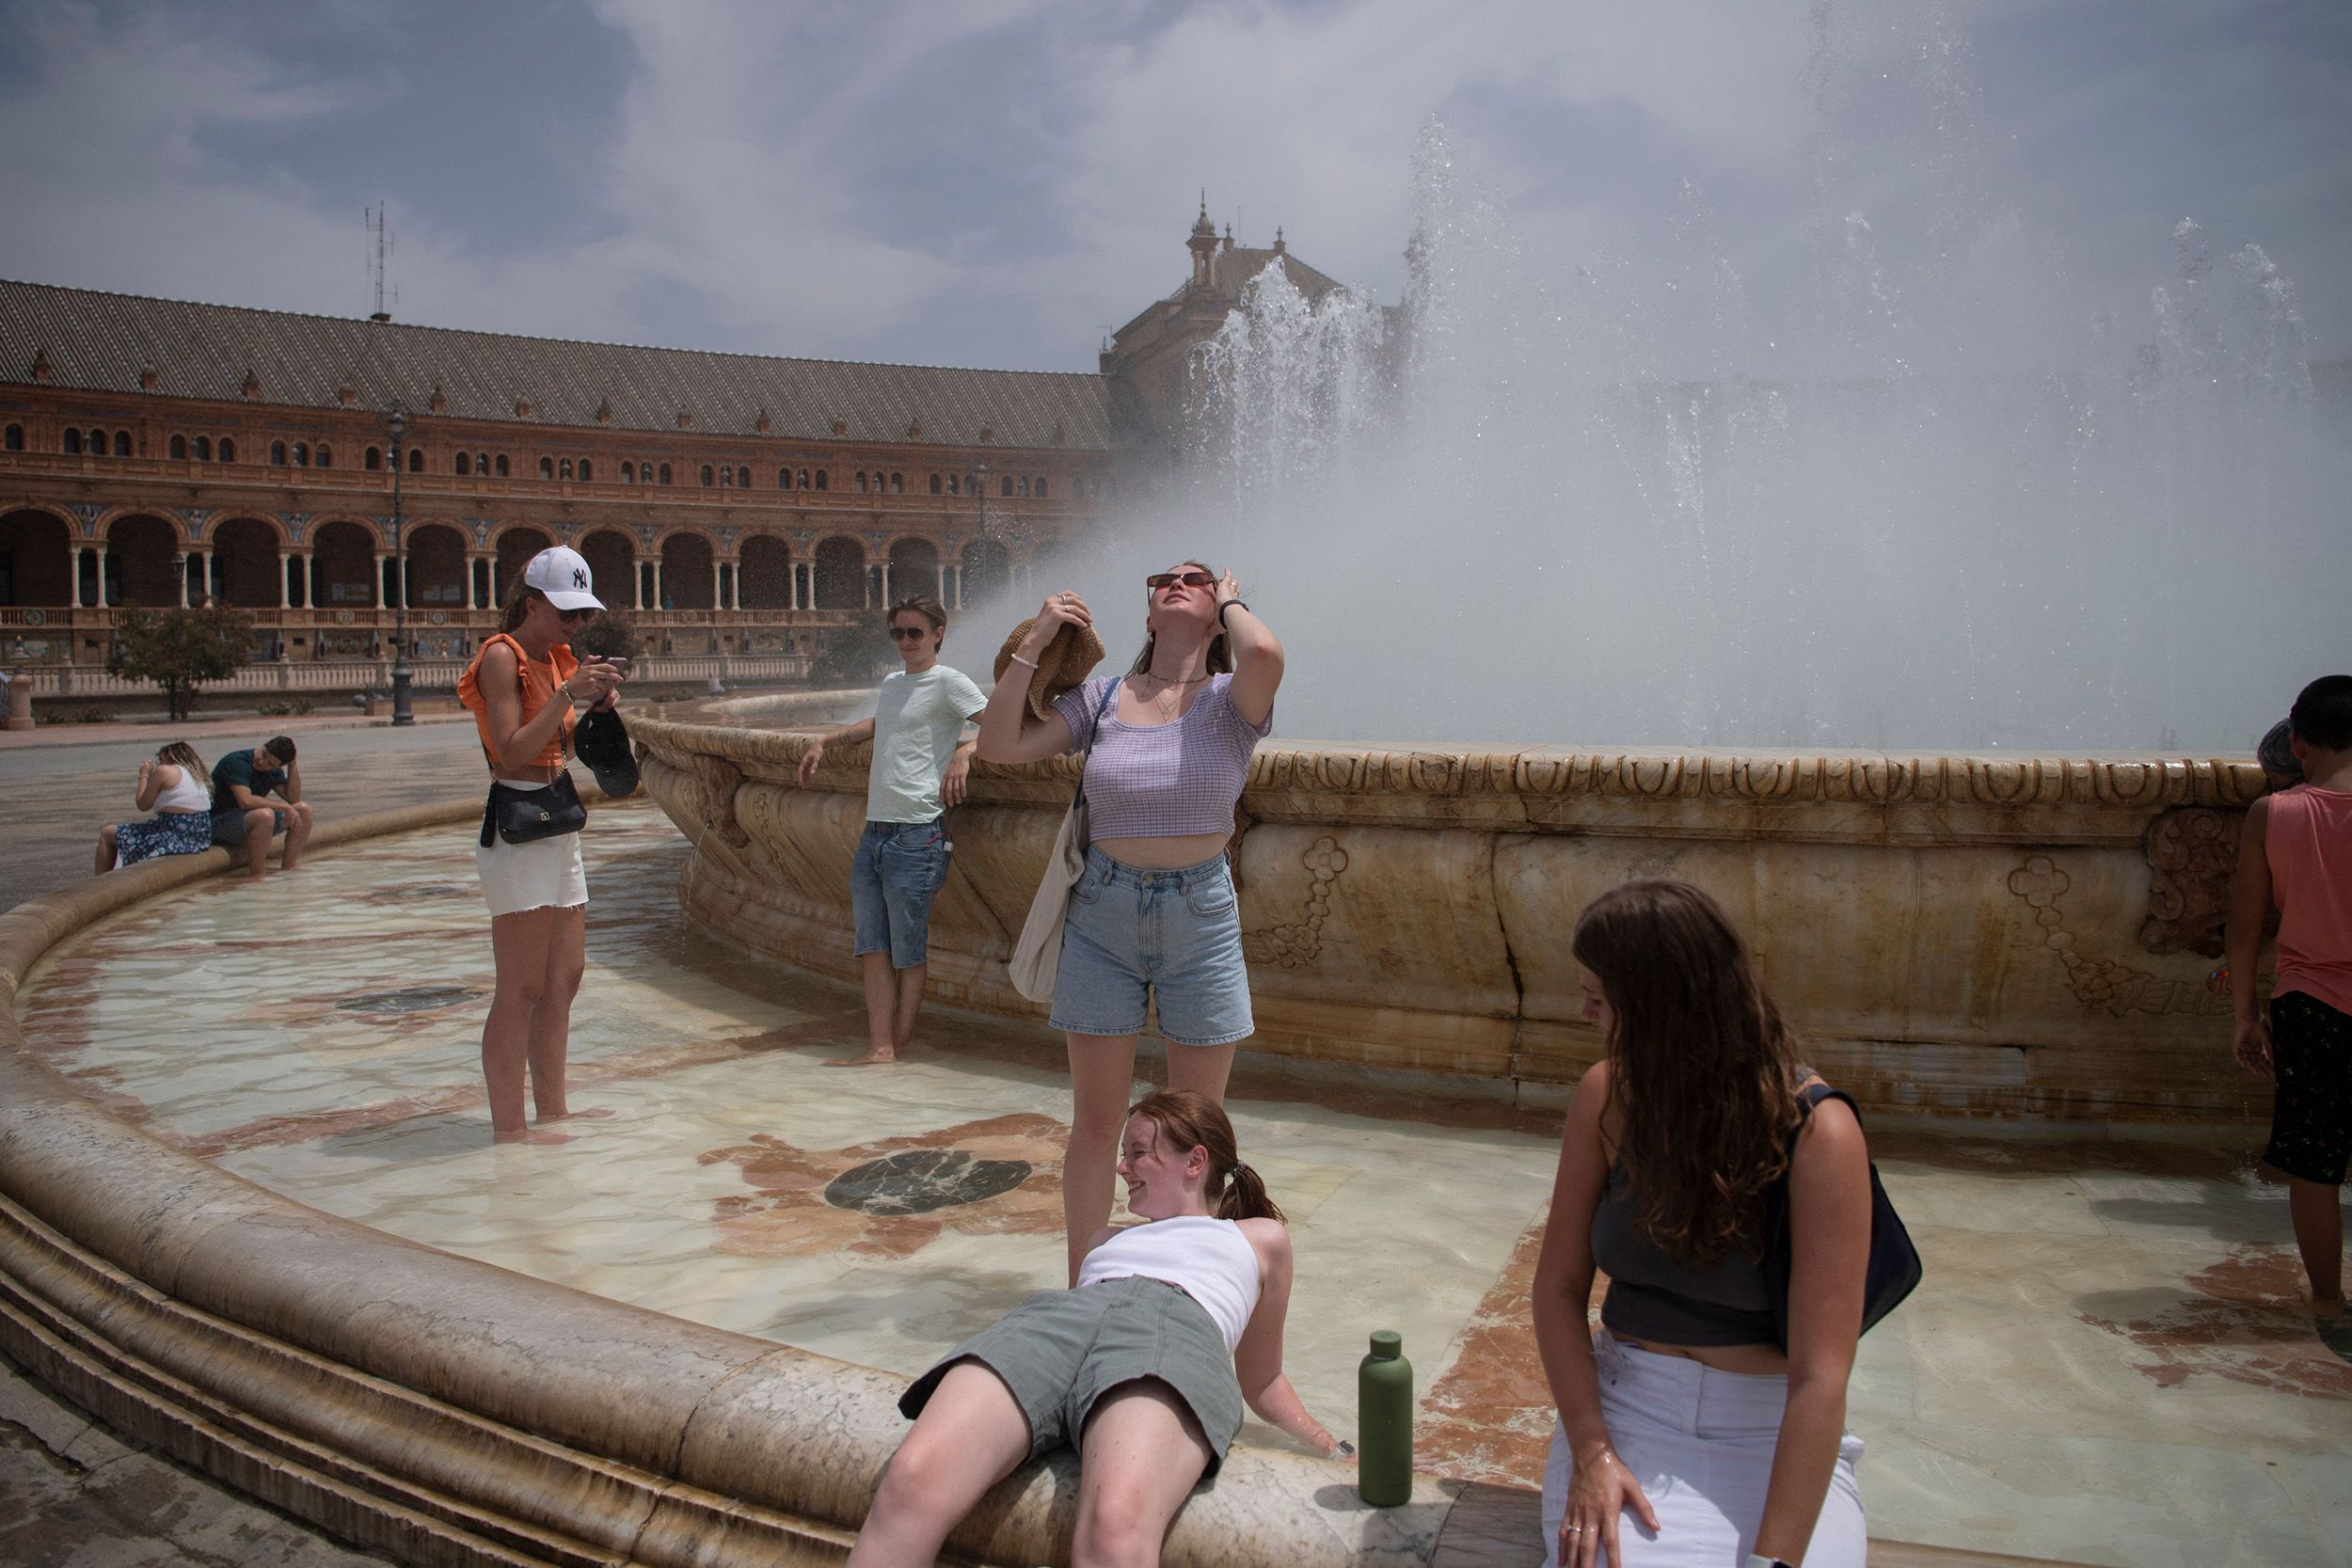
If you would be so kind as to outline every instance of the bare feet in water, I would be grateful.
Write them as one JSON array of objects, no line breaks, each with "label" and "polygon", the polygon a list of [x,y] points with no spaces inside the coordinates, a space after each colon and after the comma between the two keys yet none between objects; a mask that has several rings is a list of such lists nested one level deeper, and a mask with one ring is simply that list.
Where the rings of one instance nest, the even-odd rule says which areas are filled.
[{"label": "bare feet in water", "polygon": [[822,1064],[831,1067],[851,1067],[872,1065],[890,1065],[898,1060],[894,1051],[886,1049],[877,1051],[871,1048],[862,1055],[828,1059]]},{"label": "bare feet in water", "polygon": [[500,1144],[522,1144],[542,1145],[564,1144],[572,1141],[569,1134],[535,1128],[528,1127],[512,1131],[494,1131],[494,1142]]},{"label": "bare feet in water", "polygon": [[615,1115],[612,1107],[596,1107],[564,1113],[556,1116],[542,1115],[538,1119],[541,1125],[559,1120],[580,1120],[605,1118]]}]

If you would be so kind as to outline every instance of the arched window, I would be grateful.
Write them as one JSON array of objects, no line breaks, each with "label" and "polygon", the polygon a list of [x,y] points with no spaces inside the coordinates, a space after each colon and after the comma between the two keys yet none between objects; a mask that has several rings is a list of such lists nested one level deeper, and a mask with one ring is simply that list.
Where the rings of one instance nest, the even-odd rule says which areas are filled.
[{"label": "arched window", "polygon": [[1012,498],[1015,494],[1015,482],[1012,476],[1008,475],[1001,478],[1001,495],[1006,498]]},{"label": "arched window", "polygon": [[890,475],[890,493],[895,495],[903,493],[903,477],[901,473],[894,472]]},{"label": "arched window", "polygon": [[856,493],[866,493],[867,489],[867,476],[865,470],[859,470],[854,473],[853,480],[853,488]]},{"label": "arched window", "polygon": [[558,477],[565,482],[574,478],[574,465],[572,459],[567,458],[561,460],[558,468]]},{"label": "arched window", "polygon": [[1033,484],[1033,495],[1041,499],[1047,496],[1047,483],[1045,476],[1041,475],[1034,478]]},{"label": "arched window", "polygon": [[620,473],[622,482],[626,483],[635,482],[635,466],[633,460],[624,460],[621,465]]},{"label": "arched window", "polygon": [[128,431],[117,431],[114,436],[114,456],[129,458],[133,453],[132,438]]},{"label": "arched window", "polygon": [[188,456],[188,443],[186,437],[181,435],[174,435],[169,438],[168,452],[171,460],[185,460]]},{"label": "arched window", "polygon": [[935,496],[943,494],[943,483],[942,477],[936,473],[932,473],[929,479],[929,493]]},{"label": "arched window", "polygon": [[219,439],[217,451],[218,460],[225,464],[236,461],[234,440],[230,437],[223,437]]},{"label": "arched window", "polygon": [[317,467],[326,467],[332,466],[332,448],[323,442],[316,451],[315,461]]},{"label": "arched window", "polygon": [[287,450],[284,442],[272,442],[270,449],[270,465],[275,466],[285,466],[287,462]]},{"label": "arched window", "polygon": [[310,467],[310,451],[307,443],[297,442],[293,445],[291,451],[293,466]]},{"label": "arched window", "polygon": [[69,427],[62,432],[62,451],[69,455],[80,455],[83,451],[83,434],[79,429]]},{"label": "arched window", "polygon": [[24,451],[24,430],[21,424],[11,423],[6,426],[5,438],[5,450],[14,451]]},{"label": "arched window", "polygon": [[382,452],[380,448],[371,445],[363,451],[363,468],[370,471],[379,470],[382,467]]},{"label": "arched window", "polygon": [[797,487],[804,491],[811,488],[810,471],[806,468],[800,468],[797,474]]},{"label": "arched window", "polygon": [[421,447],[410,447],[407,456],[407,470],[412,473],[422,473],[425,468],[424,452]]},{"label": "arched window", "polygon": [[815,471],[815,482],[814,488],[819,492],[828,490],[829,471],[821,468]]},{"label": "arched window", "polygon": [[702,465],[699,470],[699,481],[701,485],[707,487],[714,485],[714,471],[712,467],[708,465]]},{"label": "arched window", "polygon": [[582,457],[579,465],[579,478],[583,482],[591,482],[593,477],[591,460]]},{"label": "arched window", "polygon": [[748,466],[739,466],[737,469],[737,486],[740,488],[749,488],[752,483],[751,470]]},{"label": "arched window", "polygon": [[502,453],[497,455],[495,459],[495,469],[497,477],[509,477],[510,472],[508,456]]},{"label": "arched window", "polygon": [[103,430],[93,428],[88,433],[88,450],[92,455],[105,455],[107,451],[107,442],[106,434]]},{"label": "arched window", "polygon": [[792,488],[792,470],[787,467],[778,469],[777,487],[782,490],[788,490]]},{"label": "arched window", "polygon": [[209,437],[199,436],[194,439],[191,448],[194,458],[200,462],[210,462],[213,458],[213,444]]},{"label": "arched window", "polygon": [[544,480],[552,480],[555,476],[553,458],[543,455],[539,461],[539,477]]},{"label": "arched window", "polygon": [[981,482],[977,474],[966,474],[965,479],[965,487],[966,493],[977,495],[981,494]]},{"label": "arched window", "polygon": [[468,452],[461,451],[455,454],[453,461],[453,472],[460,477],[469,476],[471,469],[471,459]]}]

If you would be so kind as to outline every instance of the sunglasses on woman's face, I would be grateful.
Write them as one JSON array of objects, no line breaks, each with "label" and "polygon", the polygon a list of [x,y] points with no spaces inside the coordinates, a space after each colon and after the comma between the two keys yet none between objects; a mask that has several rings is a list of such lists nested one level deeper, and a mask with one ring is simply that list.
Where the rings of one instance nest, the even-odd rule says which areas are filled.
[{"label": "sunglasses on woman's face", "polygon": [[1158,591],[1179,583],[1188,587],[1210,587],[1216,581],[1210,574],[1196,569],[1180,573],[1164,573],[1150,575],[1146,579],[1148,589]]},{"label": "sunglasses on woman's face", "polygon": [[895,626],[889,628],[889,636],[894,640],[918,640],[927,635],[930,629],[926,626]]},{"label": "sunglasses on woman's face", "polygon": [[567,626],[582,624],[594,617],[596,613],[595,609],[559,610],[557,612],[561,621]]}]

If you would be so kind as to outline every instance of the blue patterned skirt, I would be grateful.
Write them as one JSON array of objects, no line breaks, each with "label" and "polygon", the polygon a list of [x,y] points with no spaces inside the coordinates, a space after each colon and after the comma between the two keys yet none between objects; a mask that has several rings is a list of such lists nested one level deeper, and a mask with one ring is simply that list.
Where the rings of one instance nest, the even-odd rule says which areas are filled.
[{"label": "blue patterned skirt", "polygon": [[164,814],[140,821],[117,824],[118,866],[128,866],[157,856],[199,852],[211,847],[211,814],[203,812]]}]

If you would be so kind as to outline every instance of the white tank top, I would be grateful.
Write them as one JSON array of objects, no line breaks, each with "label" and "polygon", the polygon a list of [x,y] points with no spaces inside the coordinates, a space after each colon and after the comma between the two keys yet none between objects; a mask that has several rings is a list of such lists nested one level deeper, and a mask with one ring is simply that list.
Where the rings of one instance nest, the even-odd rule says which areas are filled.
[{"label": "white tank top", "polygon": [[1229,1354],[1236,1348],[1258,1300],[1262,1284],[1258,1254],[1236,1222],[1203,1216],[1175,1216],[1120,1229],[1086,1256],[1079,1272],[1078,1289],[1125,1276],[1156,1279],[1181,1289],[1207,1312],[1222,1334]]},{"label": "white tank top", "polygon": [[181,765],[167,765],[177,767],[180,775],[178,782],[160,793],[154,803],[154,810],[159,813],[209,811],[213,805],[208,783],[199,781],[194,769]]}]

